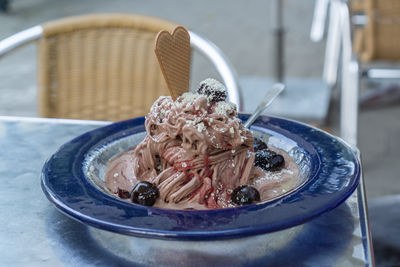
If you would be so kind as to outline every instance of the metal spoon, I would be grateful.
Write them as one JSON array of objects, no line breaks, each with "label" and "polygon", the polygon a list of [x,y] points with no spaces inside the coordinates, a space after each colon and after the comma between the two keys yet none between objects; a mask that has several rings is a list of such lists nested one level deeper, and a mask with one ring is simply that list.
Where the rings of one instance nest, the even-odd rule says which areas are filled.
[{"label": "metal spoon", "polygon": [[280,83],[275,83],[272,87],[266,94],[263,99],[259,104],[254,112],[244,124],[244,128],[249,128],[253,123],[259,116],[273,101],[285,88],[286,87],[284,84]]}]

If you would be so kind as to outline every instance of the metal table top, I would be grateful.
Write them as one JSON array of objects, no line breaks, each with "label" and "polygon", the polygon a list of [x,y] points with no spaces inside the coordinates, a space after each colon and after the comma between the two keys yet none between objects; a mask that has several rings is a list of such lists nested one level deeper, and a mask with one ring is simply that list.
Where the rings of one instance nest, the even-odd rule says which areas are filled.
[{"label": "metal table top", "polygon": [[[40,173],[45,160],[64,143],[85,132],[107,124],[107,122],[84,121],[6,117],[0,117],[0,194],[0,266],[106,266],[139,265],[134,258],[126,257],[96,242],[96,238],[91,237],[93,228],[79,223],[60,213],[46,198],[41,189],[40,182]],[[373,258],[363,186],[362,184],[346,202],[335,209],[303,225],[302,232],[275,256],[274,262],[278,265],[292,259],[295,266],[373,266]],[[133,243],[141,240],[132,238]],[[107,232],[108,236],[115,235]]]}]

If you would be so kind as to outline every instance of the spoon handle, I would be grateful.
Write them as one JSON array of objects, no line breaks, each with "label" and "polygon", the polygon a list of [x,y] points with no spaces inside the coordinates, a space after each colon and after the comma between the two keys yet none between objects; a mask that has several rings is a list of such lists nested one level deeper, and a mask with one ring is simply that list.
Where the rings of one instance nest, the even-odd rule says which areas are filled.
[{"label": "spoon handle", "polygon": [[245,128],[249,128],[258,117],[273,101],[285,88],[285,85],[281,83],[275,83],[272,87],[266,94],[261,102],[260,102],[255,111],[249,118],[245,123],[244,126]]}]

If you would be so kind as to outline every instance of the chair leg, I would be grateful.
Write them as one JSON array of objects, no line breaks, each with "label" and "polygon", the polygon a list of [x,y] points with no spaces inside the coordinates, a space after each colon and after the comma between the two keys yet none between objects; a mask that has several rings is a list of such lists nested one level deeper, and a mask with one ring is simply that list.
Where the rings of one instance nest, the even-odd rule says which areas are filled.
[{"label": "chair leg", "polygon": [[342,53],[341,72],[342,76],[341,97],[340,104],[341,102],[340,119],[340,136],[352,145],[357,146],[358,114],[358,106],[359,84],[360,75],[359,74],[359,67],[357,59],[355,59],[352,53],[351,27],[348,6],[343,2],[338,4],[338,15],[339,17],[342,36],[341,35]]},{"label": "chair leg", "polygon": [[349,143],[353,145],[357,145],[358,115],[358,106],[359,84],[359,68],[357,60],[352,60],[346,65],[348,66],[343,66],[345,72],[347,69],[347,74],[342,80],[341,100],[340,121],[340,136]]},{"label": "chair leg", "polygon": [[332,0],[330,3],[330,17],[328,31],[326,46],[324,65],[323,72],[323,79],[326,83],[332,87],[336,84],[339,63],[341,44],[341,34],[340,15],[338,11],[338,5],[337,1]]},{"label": "chair leg", "polygon": [[322,40],[324,35],[327,13],[329,2],[329,0],[316,0],[311,29],[310,34],[310,39],[315,42],[318,42]]}]

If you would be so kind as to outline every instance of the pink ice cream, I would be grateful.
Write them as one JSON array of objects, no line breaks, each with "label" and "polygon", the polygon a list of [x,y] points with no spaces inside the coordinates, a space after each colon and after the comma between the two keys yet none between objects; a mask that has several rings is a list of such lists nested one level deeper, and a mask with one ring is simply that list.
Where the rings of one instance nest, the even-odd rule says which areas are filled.
[{"label": "pink ice cream", "polygon": [[212,79],[207,79],[201,83],[198,93],[185,93],[174,101],[170,97],[162,96],[155,102],[146,118],[145,124],[147,135],[139,145],[111,160],[108,165],[106,180],[107,187],[112,193],[117,194],[122,191],[130,192],[139,181],[147,181],[158,187],[159,197],[154,206],[166,208],[187,209],[210,209],[231,207],[238,206],[231,201],[231,195],[235,188],[242,185],[251,185],[258,190],[261,196],[261,201],[274,197],[285,192],[291,186],[297,183],[298,171],[297,166],[285,152],[278,151],[285,159],[285,165],[281,170],[273,172],[266,171],[254,165],[255,154],[253,147],[254,139],[251,132],[243,126],[237,114],[236,107],[225,100],[226,92],[222,84]]}]

